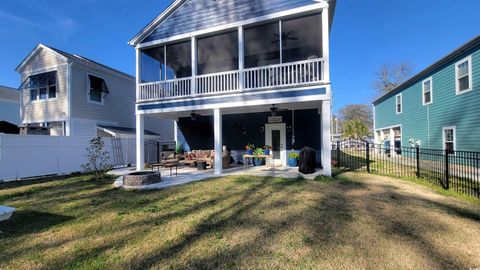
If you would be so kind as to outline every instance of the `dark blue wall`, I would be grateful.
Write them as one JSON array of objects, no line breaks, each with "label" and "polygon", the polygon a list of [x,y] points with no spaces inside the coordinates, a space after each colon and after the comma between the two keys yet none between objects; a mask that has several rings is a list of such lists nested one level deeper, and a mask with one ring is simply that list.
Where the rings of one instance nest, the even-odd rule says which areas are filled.
[{"label": "dark blue wall", "polygon": [[[264,113],[258,113],[227,115],[223,115],[223,145],[226,145],[229,150],[242,150],[247,143],[252,143],[259,147],[265,145],[265,134],[261,132],[261,128],[267,123],[267,119],[270,115],[269,111]],[[292,145],[292,132],[286,132],[287,150],[293,149],[298,150],[305,146],[309,146],[319,151],[321,138],[320,133],[320,116],[317,110],[295,110],[295,145]],[[214,149],[213,116],[200,116],[194,122],[189,118],[179,118],[178,125],[191,149]],[[277,114],[283,116],[283,121],[288,126],[292,126],[292,111],[282,111]],[[246,134],[241,133],[245,128]]]}]

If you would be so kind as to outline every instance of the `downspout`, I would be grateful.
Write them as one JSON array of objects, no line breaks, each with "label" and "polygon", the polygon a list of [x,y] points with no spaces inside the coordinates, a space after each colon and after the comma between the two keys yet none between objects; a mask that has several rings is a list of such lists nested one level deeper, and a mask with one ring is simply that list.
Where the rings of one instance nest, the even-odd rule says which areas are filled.
[{"label": "downspout", "polygon": [[430,148],[430,124],[429,109],[429,105],[427,105],[427,147]]}]

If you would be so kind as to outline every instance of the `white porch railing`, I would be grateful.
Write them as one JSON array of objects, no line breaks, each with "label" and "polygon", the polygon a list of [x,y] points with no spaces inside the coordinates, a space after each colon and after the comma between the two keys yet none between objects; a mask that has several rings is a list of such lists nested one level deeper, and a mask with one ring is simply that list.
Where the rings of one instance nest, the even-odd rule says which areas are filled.
[{"label": "white porch railing", "polygon": [[[325,59],[319,58],[309,60],[266,66],[225,72],[215,73],[205,75],[195,76],[195,86],[192,90],[192,77],[172,80],[140,84],[140,101],[149,101],[168,98],[174,98],[198,95],[217,94],[246,90],[250,91],[260,89],[290,87],[321,83],[324,79],[323,64]],[[241,77],[243,77],[243,90],[241,83]]]}]

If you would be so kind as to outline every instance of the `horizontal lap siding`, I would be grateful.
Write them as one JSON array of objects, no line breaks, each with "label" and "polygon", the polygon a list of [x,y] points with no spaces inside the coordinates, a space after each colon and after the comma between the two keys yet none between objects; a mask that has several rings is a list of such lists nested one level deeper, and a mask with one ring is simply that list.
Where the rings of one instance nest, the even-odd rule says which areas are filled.
[{"label": "horizontal lap siding", "polygon": [[[81,119],[95,120],[94,122],[113,125],[118,125],[124,127],[134,127],[135,111],[135,81],[111,74],[101,70],[79,64],[73,64],[72,69],[72,118]],[[90,103],[87,100],[88,74],[90,74],[104,79],[110,93],[105,96],[104,105]],[[77,129],[82,131],[85,127]]]},{"label": "horizontal lap siding", "polygon": [[204,0],[190,0],[185,3],[158,27],[151,35],[146,38],[143,42],[148,42],[169,37],[209,28],[262,16],[304,6],[317,3],[317,1],[309,0],[224,0],[220,1]]},{"label": "horizontal lap siding", "polygon": [[[402,146],[408,146],[409,139],[420,140],[422,147],[443,149],[443,139],[442,128],[448,126],[455,126],[457,138],[457,150],[474,151],[480,151],[480,111],[479,107],[480,101],[480,50],[478,50],[468,52],[446,65],[421,79],[411,86],[402,91],[403,99],[403,113],[397,116],[395,112],[395,95],[392,96],[375,106],[376,120],[375,119],[377,129],[394,125],[402,124]],[[473,75],[473,91],[463,94],[457,96],[455,89],[455,63],[468,55],[472,55]],[[422,101],[422,81],[430,76],[432,77],[433,89],[433,103],[427,106],[423,106]],[[428,139],[428,132],[427,109],[429,113],[430,124],[430,135]]]},{"label": "horizontal lap siding", "polygon": [[68,111],[67,100],[67,94],[66,89],[67,81],[66,77],[67,73],[67,63],[54,55],[54,54],[42,49],[28,64],[25,68],[21,76],[22,83],[30,75],[32,75],[44,72],[43,69],[59,66],[57,70],[57,97],[53,100],[38,102],[30,102],[30,95],[28,90],[24,90],[23,101],[24,107],[22,123],[35,123],[49,121],[62,121],[67,120]]}]

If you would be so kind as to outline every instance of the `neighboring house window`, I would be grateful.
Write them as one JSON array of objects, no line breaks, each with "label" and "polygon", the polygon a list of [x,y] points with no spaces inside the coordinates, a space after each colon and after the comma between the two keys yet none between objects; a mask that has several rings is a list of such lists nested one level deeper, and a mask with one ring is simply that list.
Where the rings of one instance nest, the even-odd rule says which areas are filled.
[{"label": "neighboring house window", "polygon": [[398,114],[402,113],[402,94],[398,94],[396,97],[396,113]]},{"label": "neighboring house window", "polygon": [[432,78],[427,78],[429,79],[424,80],[422,84],[423,101],[423,105],[427,105],[432,103]]},{"label": "neighboring house window", "polygon": [[89,75],[89,90],[88,95],[89,95],[88,99],[90,102],[99,103],[103,103],[104,99],[104,94],[109,93],[108,88],[104,80],[104,79],[91,75]]},{"label": "neighboring house window", "polygon": [[456,63],[455,67],[456,77],[456,93],[459,94],[472,90],[472,60],[471,56],[468,57]]},{"label": "neighboring house window", "polygon": [[30,76],[24,84],[27,84],[30,91],[30,97],[31,101],[52,99],[56,98],[57,94],[57,75],[56,71],[52,71],[54,72],[49,72]]},{"label": "neighboring house window", "polygon": [[456,128],[454,127],[444,127],[443,130],[443,135],[444,149],[448,151],[450,153],[454,153],[454,152],[456,148]]}]

